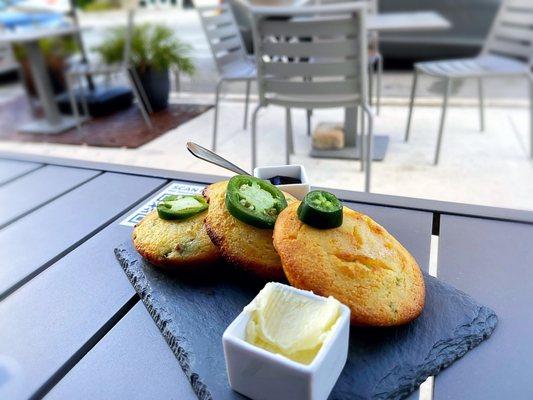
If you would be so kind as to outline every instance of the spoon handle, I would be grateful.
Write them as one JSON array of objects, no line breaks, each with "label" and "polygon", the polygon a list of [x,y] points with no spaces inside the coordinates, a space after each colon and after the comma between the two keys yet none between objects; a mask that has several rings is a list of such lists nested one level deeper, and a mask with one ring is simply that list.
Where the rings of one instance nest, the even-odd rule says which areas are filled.
[{"label": "spoon handle", "polygon": [[198,158],[216,165],[234,172],[238,174],[247,175],[251,175],[249,173],[215,153],[193,142],[187,142],[187,148],[191,154]]}]

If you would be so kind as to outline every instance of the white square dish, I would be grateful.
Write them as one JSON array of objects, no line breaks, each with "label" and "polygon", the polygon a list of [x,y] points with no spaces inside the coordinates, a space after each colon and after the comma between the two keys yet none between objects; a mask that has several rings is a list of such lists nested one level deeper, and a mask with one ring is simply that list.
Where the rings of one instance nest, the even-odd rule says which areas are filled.
[{"label": "white square dish", "polygon": [[[337,321],[312,362],[308,365],[302,364],[278,354],[273,353],[249,343],[245,339],[246,328],[252,311],[245,309],[228,327],[224,333],[222,339],[229,382],[232,389],[255,400],[323,400],[327,399],[339,376],[347,360],[349,337],[350,309],[341,303],[341,310]],[[287,290],[293,290],[300,294],[326,302],[326,298],[288,286]]]},{"label": "white square dish", "polygon": [[256,167],[253,171],[253,176],[262,179],[267,180],[275,176],[283,176],[300,179],[301,183],[299,184],[293,184],[277,185],[278,188],[292,195],[300,200],[309,192],[309,180],[304,166],[300,165],[282,165],[280,166],[276,166]]}]

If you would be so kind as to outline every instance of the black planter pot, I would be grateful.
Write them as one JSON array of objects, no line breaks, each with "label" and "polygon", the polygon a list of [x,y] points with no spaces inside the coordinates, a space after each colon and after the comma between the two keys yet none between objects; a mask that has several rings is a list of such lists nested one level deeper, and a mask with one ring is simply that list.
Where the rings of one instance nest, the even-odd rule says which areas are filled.
[{"label": "black planter pot", "polygon": [[161,110],[167,108],[168,104],[170,85],[169,73],[168,70],[160,71],[148,68],[143,71],[138,71],[140,81],[145,91],[153,111]]}]

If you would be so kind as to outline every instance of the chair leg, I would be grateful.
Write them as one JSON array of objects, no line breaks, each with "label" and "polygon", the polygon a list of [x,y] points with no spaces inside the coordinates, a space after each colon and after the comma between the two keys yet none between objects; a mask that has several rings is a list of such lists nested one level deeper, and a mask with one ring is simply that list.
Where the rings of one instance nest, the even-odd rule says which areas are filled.
[{"label": "chair leg", "polygon": [[361,123],[360,124],[360,132],[358,136],[359,136],[360,140],[360,170],[363,171],[365,170],[365,153],[366,149],[365,136],[365,117],[364,110],[360,107],[358,107],[358,112]]},{"label": "chair leg", "polygon": [[69,74],[67,73],[65,77],[67,79],[65,79],[67,87],[67,91],[72,111],[72,113],[76,121],[76,128],[79,134],[80,132],[81,134],[81,121],[77,104],[77,101],[75,97],[74,89],[72,79],[74,78]]},{"label": "chair leg", "polygon": [[83,78],[86,76],[78,75],[78,82],[79,94],[83,111],[83,114],[86,118],[90,118],[89,108],[88,106],[87,99],[85,95],[85,92]]},{"label": "chair leg", "polygon": [[257,116],[258,112],[262,106],[259,103],[255,109],[252,115],[252,128],[251,141],[252,153],[251,157],[252,161],[252,171],[257,166],[256,145],[256,136],[257,120]]},{"label": "chair leg", "polygon": [[481,132],[485,131],[485,114],[484,110],[485,106],[484,101],[484,91],[482,78],[478,78],[478,93],[479,101],[480,123],[480,130]]},{"label": "chair leg", "polygon": [[528,76],[529,82],[530,103],[530,158],[533,159],[533,75],[529,74],[531,75]]},{"label": "chair leg", "polygon": [[404,140],[406,142],[408,141],[410,133],[412,118],[415,97],[417,85],[418,78],[419,72],[415,69],[413,77],[413,79],[410,97],[410,102],[408,116],[407,123]]},{"label": "chair leg", "polygon": [[248,80],[246,82],[246,92],[245,103],[244,118],[243,129],[246,130],[247,128],[248,113],[249,103],[250,90],[251,82],[252,81]]},{"label": "chair leg", "polygon": [[175,68],[174,71],[174,90],[175,92],[179,92],[181,87],[180,77],[180,73],[179,69]]},{"label": "chair leg", "polygon": [[130,69],[126,69],[126,74],[135,97],[140,111],[146,124],[150,130],[153,128],[152,122],[151,121],[140,94]]},{"label": "chair leg", "polygon": [[[357,105],[354,109],[353,118],[354,116],[353,126],[355,137],[355,146],[356,148],[360,146],[359,129],[359,108]],[[349,121],[345,121],[345,125],[349,125],[346,123]],[[346,130],[344,127],[342,129]],[[345,117],[346,119],[346,114]]]},{"label": "chair leg", "polygon": [[109,87],[111,84],[111,72],[110,74],[109,72],[105,74],[105,79],[104,83],[106,87]]},{"label": "chair leg", "polygon": [[437,144],[436,152],[435,154],[434,165],[438,164],[440,153],[445,122],[446,114],[448,106],[448,101],[451,90],[451,79],[446,78],[445,83],[445,89],[441,117],[439,130]]},{"label": "chair leg", "polygon": [[382,83],[383,69],[383,57],[380,56],[378,59],[378,64],[376,91],[377,95],[376,104],[376,113],[378,116],[380,112],[381,102]]},{"label": "chair leg", "polygon": [[290,154],[294,154],[294,150],[293,133],[292,126],[291,109],[287,107],[286,110],[286,151],[285,162],[287,165],[290,164]]},{"label": "chair leg", "polygon": [[218,122],[219,104],[220,90],[221,92],[222,85],[224,81],[223,80],[219,80],[216,87],[215,103],[214,110],[213,132],[212,137],[212,142],[211,147],[212,151],[216,151],[217,143],[217,128]]},{"label": "chair leg", "polygon": [[368,64],[368,88],[369,92],[368,99],[370,105],[373,105],[373,85],[374,77],[375,73],[374,68],[375,67],[373,63]]},{"label": "chair leg", "polygon": [[371,109],[364,103],[363,108],[364,113],[362,116],[366,114],[368,118],[368,130],[366,134],[366,143],[365,148],[366,152],[365,157],[365,184],[364,188],[365,192],[370,192],[371,184],[371,170],[373,150],[373,119],[374,117]]},{"label": "chair leg", "polygon": [[307,126],[307,136],[311,136],[311,122],[312,110],[308,109],[306,110]]},{"label": "chair leg", "polygon": [[148,113],[151,114],[153,113],[153,110],[149,100],[135,68],[130,68],[132,78],[137,87],[138,92]]}]

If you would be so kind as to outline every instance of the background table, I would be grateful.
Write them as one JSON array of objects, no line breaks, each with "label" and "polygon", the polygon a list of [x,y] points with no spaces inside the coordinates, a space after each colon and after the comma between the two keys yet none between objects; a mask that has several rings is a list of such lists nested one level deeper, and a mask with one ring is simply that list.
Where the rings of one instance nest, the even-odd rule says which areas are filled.
[{"label": "background table", "polygon": [[399,32],[406,31],[410,32],[449,29],[452,24],[438,12],[430,11],[416,11],[414,12],[392,12],[373,14],[367,15],[367,29],[384,33],[389,32]]},{"label": "background table", "polygon": [[[195,399],[194,395],[179,365],[115,259],[113,248],[130,238],[132,228],[119,224],[123,219],[171,181],[200,184],[216,181],[219,177],[196,174],[0,153],[0,262],[0,399],[44,398],[49,399]],[[333,191],[351,207],[370,215],[383,225],[407,247],[423,268],[472,295],[499,313],[500,323],[492,337],[435,378],[434,399],[527,399],[533,397],[531,385],[533,320],[531,305],[533,298],[533,212],[527,212],[345,191]],[[431,259],[439,269],[430,269]]]},{"label": "background table", "polygon": [[16,43],[24,46],[26,51],[30,68],[40,103],[45,115],[45,119],[40,119],[24,125],[20,128],[20,132],[50,134],[59,133],[72,128],[76,126],[76,119],[70,116],[62,116],[57,106],[50,79],[46,66],[45,60],[39,45],[40,40],[46,38],[71,35],[79,32],[79,28],[72,26],[67,27],[49,28],[38,28],[11,32],[7,31],[0,34],[0,42],[11,43]]}]

